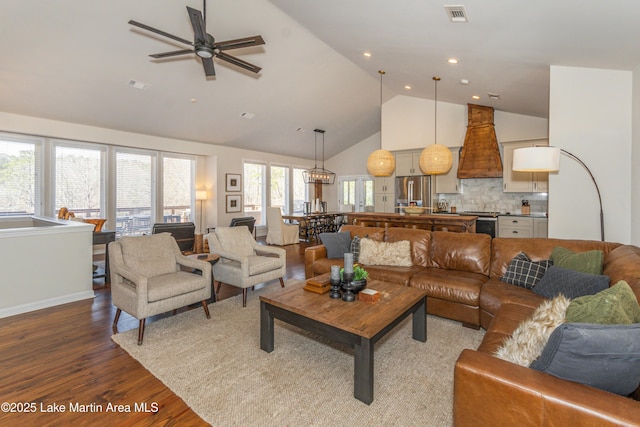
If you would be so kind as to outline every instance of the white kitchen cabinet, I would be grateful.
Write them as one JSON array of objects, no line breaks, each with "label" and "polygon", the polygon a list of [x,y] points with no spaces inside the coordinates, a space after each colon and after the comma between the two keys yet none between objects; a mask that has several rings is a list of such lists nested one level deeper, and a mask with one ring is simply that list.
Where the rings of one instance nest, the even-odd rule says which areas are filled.
[{"label": "white kitchen cabinet", "polygon": [[396,161],[396,167],[395,176],[402,176],[423,175],[422,171],[421,171],[419,166],[419,162],[421,151],[413,151],[409,152],[399,152],[395,153]]},{"label": "white kitchen cabinet", "polygon": [[374,211],[376,212],[393,213],[395,205],[395,176],[393,175],[389,177],[378,177],[374,178]]},{"label": "white kitchen cabinet", "polygon": [[548,139],[541,139],[537,140],[533,140],[502,143],[503,147],[503,192],[531,192],[535,193],[544,192],[548,192],[548,172],[520,172],[512,170],[513,160],[513,150],[520,148],[542,146],[548,146]]},{"label": "white kitchen cabinet", "polygon": [[452,151],[452,166],[448,173],[439,175],[435,175],[435,193],[461,193],[462,190],[461,181],[457,176],[457,172],[459,161],[459,157],[460,147],[453,147],[449,149]]},{"label": "white kitchen cabinet", "polygon": [[498,216],[498,237],[514,238],[517,237],[522,238],[543,237],[547,238],[547,226],[548,222],[547,218],[541,218],[521,216]]}]

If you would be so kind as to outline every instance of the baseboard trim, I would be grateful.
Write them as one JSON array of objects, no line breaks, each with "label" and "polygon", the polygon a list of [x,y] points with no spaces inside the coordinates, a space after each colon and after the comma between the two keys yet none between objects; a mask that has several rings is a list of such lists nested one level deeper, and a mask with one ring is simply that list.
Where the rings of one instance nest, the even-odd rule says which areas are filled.
[{"label": "baseboard trim", "polygon": [[0,309],[0,318],[4,318],[33,311],[82,300],[95,298],[95,294],[92,289],[91,291],[85,291],[37,301],[26,304],[4,308]]}]

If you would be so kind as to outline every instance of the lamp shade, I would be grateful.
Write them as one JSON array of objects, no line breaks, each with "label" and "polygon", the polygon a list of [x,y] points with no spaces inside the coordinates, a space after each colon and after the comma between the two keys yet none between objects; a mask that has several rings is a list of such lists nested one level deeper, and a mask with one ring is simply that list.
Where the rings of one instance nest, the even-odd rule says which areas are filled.
[{"label": "lamp shade", "polygon": [[561,152],[560,148],[541,146],[539,147],[530,147],[515,149],[513,152],[513,157],[512,170],[522,172],[542,172],[559,171],[560,154]]},{"label": "lamp shade", "polygon": [[370,154],[367,161],[367,169],[370,174],[376,177],[384,177],[391,176],[395,169],[395,156],[390,152],[379,148]]},{"label": "lamp shade", "polygon": [[196,190],[196,200],[206,200],[207,198],[207,191],[205,190]]},{"label": "lamp shade", "polygon": [[451,169],[453,157],[450,149],[443,145],[436,143],[425,148],[421,153],[419,162],[420,168],[424,174],[430,175],[445,174]]}]

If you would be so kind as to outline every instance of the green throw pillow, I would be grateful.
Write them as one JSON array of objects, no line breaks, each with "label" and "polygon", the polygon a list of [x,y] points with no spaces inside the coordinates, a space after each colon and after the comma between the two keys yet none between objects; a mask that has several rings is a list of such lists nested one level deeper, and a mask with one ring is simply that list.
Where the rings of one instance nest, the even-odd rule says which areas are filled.
[{"label": "green throw pillow", "polygon": [[555,266],[570,269],[588,274],[601,275],[603,270],[603,262],[604,256],[603,252],[599,250],[595,250],[584,252],[575,252],[563,247],[555,247],[552,252],[550,258]]},{"label": "green throw pillow", "polygon": [[566,322],[571,323],[619,324],[627,324],[640,323],[640,307],[633,291],[625,281],[620,281],[609,288],[594,295],[590,295],[577,298],[571,301],[566,313]]}]

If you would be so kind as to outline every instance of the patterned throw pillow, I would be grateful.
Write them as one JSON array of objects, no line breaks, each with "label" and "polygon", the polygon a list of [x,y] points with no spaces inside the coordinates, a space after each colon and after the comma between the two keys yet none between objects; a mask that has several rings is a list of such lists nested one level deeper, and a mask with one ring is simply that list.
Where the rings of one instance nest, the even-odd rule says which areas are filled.
[{"label": "patterned throw pillow", "polygon": [[353,255],[354,259],[354,262],[357,263],[359,259],[360,251],[360,243],[361,239],[360,236],[355,236],[351,242],[350,247],[350,251]]},{"label": "patterned throw pillow", "polygon": [[554,263],[550,260],[545,260],[534,262],[523,252],[520,252],[517,256],[512,259],[501,281],[526,288],[531,289],[540,281],[545,274],[547,268]]},{"label": "patterned throw pillow", "polygon": [[562,268],[554,265],[548,268],[544,276],[533,289],[533,292],[547,298],[552,298],[559,294],[562,294],[571,299],[577,298],[586,295],[593,295],[608,288],[610,283],[609,277],[604,275],[595,275],[583,273],[570,269]]}]

